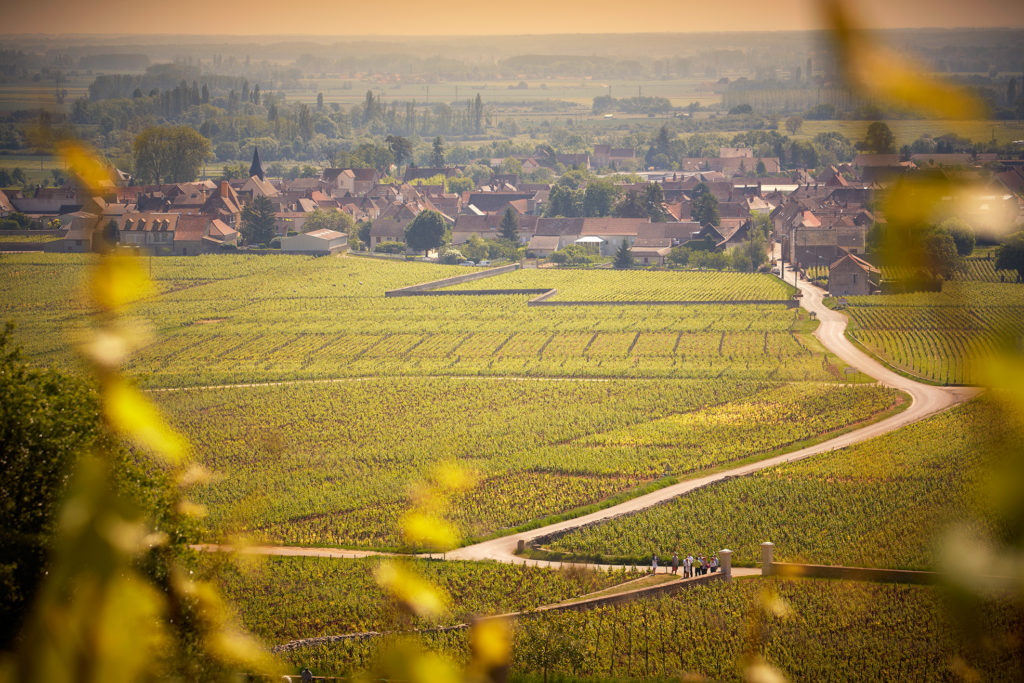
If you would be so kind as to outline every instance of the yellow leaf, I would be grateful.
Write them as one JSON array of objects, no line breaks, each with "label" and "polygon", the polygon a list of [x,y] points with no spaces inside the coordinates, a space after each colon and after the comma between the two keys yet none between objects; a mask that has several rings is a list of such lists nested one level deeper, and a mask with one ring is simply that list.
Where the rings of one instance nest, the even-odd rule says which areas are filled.
[{"label": "yellow leaf", "polygon": [[436,654],[428,652],[424,652],[413,657],[409,663],[409,670],[410,680],[416,683],[458,683],[462,680],[458,672],[452,664]]},{"label": "yellow leaf", "polygon": [[450,523],[438,517],[422,512],[413,510],[405,514],[402,521],[402,526],[406,542],[415,547],[421,547],[440,552],[456,547],[459,541],[459,536]]},{"label": "yellow leaf", "polygon": [[91,192],[98,194],[109,191],[114,185],[112,172],[104,160],[91,148],[84,144],[74,141],[62,141],[57,144],[58,155],[67,163],[71,170],[78,178]]},{"label": "yellow leaf", "polygon": [[382,562],[374,572],[375,579],[379,586],[390,594],[401,604],[418,616],[429,619],[443,616],[447,611],[449,599],[445,593],[411,572],[394,562]]},{"label": "yellow leaf", "polygon": [[131,303],[151,295],[156,291],[139,258],[125,249],[117,249],[101,259],[93,270],[90,282],[90,292],[93,300],[100,307],[111,312],[116,312]]},{"label": "yellow leaf", "polygon": [[205,505],[199,504],[185,500],[180,500],[177,506],[178,512],[186,516],[196,518],[204,518],[207,514],[207,509]]},{"label": "yellow leaf", "polygon": [[119,377],[114,377],[105,382],[103,390],[103,402],[104,414],[114,430],[126,437],[135,444],[161,457],[166,461],[176,463],[185,457],[187,450],[187,442],[166,423],[154,405],[137,389]]},{"label": "yellow leaf", "polygon": [[880,99],[891,105],[908,108],[925,114],[952,119],[978,119],[986,117],[985,107],[966,90],[932,76],[929,69],[903,56],[877,40],[854,21],[840,0],[822,0],[823,9],[834,39],[840,62],[850,86],[866,97]]},{"label": "yellow leaf", "polygon": [[512,644],[512,634],[508,622],[503,619],[487,619],[478,621],[472,628],[470,632],[470,643],[473,654],[473,664],[487,670],[507,664],[510,660]]}]

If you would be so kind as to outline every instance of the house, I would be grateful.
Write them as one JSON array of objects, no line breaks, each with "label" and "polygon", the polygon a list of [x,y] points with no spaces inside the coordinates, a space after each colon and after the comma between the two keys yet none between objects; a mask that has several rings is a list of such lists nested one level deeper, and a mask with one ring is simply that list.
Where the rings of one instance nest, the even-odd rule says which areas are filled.
[{"label": "house", "polygon": [[222,181],[219,186],[218,191],[210,195],[201,208],[202,213],[216,217],[233,227],[239,225],[241,213],[241,203],[237,194],[227,181]]},{"label": "house", "polygon": [[393,218],[382,218],[375,220],[371,223],[370,234],[370,243],[369,245],[371,249],[383,242],[405,242],[405,229],[411,221],[411,219],[401,219]]},{"label": "house", "polygon": [[[452,229],[452,244],[457,245],[466,242],[471,235],[475,234],[484,239],[497,239],[500,235],[500,226],[504,212],[478,215],[474,214],[464,214],[458,216]],[[527,243],[535,233],[539,217],[534,215],[520,215],[518,219],[519,224],[518,231],[520,244]]]},{"label": "house", "polygon": [[638,159],[634,148],[614,148],[606,144],[599,144],[594,146],[594,152],[592,158],[593,165],[598,168],[605,168],[619,165],[623,163],[638,163]]},{"label": "house", "polygon": [[672,240],[668,238],[638,238],[630,245],[630,250],[633,255],[636,262],[643,265],[649,265],[664,266],[672,248]]},{"label": "house", "polygon": [[219,219],[201,214],[179,214],[176,229],[174,233],[172,251],[174,255],[188,256],[219,251],[222,247],[230,245],[237,245],[239,233]]},{"label": "house", "polygon": [[534,235],[530,240],[527,246],[527,253],[538,258],[545,258],[561,248],[561,240],[559,235]]},{"label": "house", "polygon": [[867,295],[879,290],[880,271],[868,262],[853,254],[846,254],[830,265],[829,270],[829,296],[848,296]]},{"label": "house", "polygon": [[271,198],[277,197],[280,193],[275,186],[269,181],[260,178],[259,176],[253,175],[244,182],[238,191],[238,194],[251,196],[253,198],[261,196]]},{"label": "house", "polygon": [[347,248],[347,234],[327,229],[321,229],[293,236],[281,238],[281,252],[289,254],[320,255],[329,255],[343,253]]},{"label": "house", "polygon": [[536,256],[546,256],[553,252],[573,243],[583,235],[584,218],[538,218],[534,235],[529,240],[527,250]]},{"label": "house", "polygon": [[510,203],[521,199],[526,201],[527,212],[534,213],[537,207],[533,202],[537,192],[473,192],[469,194],[467,204],[475,207],[483,212],[502,212],[508,207]]},{"label": "house", "polygon": [[122,219],[111,219],[118,229],[118,242],[125,245],[139,247],[158,255],[167,255],[172,254],[175,235],[180,214],[174,213],[135,213],[128,215]]},{"label": "house", "polygon": [[44,251],[48,252],[69,253],[86,253],[94,251],[94,240],[100,221],[100,215],[80,211],[71,213],[61,217],[64,233],[61,238],[45,245]]}]

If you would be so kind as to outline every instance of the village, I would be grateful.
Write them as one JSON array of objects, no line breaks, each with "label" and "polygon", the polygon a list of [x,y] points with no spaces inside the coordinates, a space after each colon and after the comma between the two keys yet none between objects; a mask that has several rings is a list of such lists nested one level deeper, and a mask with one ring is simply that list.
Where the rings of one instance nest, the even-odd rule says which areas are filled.
[{"label": "village", "polygon": [[[372,168],[324,168],[318,178],[269,179],[255,149],[247,178],[136,186],[128,174],[119,172],[104,196],[94,196],[72,184],[39,190],[30,198],[15,190],[0,191],[0,219],[16,213],[49,230],[0,231],[0,246],[6,235],[35,235],[46,241],[6,243],[7,250],[41,249],[48,252],[77,253],[93,251],[99,236],[158,256],[237,252],[326,255],[358,250],[377,255],[405,254],[407,228],[421,212],[437,212],[447,228],[445,249],[457,254],[451,262],[489,265],[487,257],[463,258],[459,249],[472,241],[492,245],[515,234],[512,252],[490,250],[497,258],[521,257],[567,263],[559,254],[573,249],[597,262],[625,247],[638,267],[683,266],[687,260],[672,256],[675,248],[718,254],[749,242],[752,227],[766,226],[779,251],[746,267],[770,267],[777,258],[805,272],[827,273],[834,295],[870,294],[880,290],[880,269],[865,258],[872,228],[886,220],[878,208],[887,186],[903,177],[938,177],[969,189],[970,202],[948,207],[981,236],[1021,224],[1024,161],[997,159],[996,155],[918,154],[907,160],[891,154],[859,154],[850,162],[821,169],[782,169],[778,158],[756,158],[751,148],[721,148],[718,157],[686,159],[682,170],[623,175],[591,173],[637,159],[637,151],[596,144],[592,154],[558,154],[553,161],[570,170],[553,184],[525,182],[523,175],[542,166],[544,154],[488,161],[496,170],[489,179],[473,184],[459,166],[406,167],[399,182]],[[551,194],[569,186],[583,193],[589,182],[602,182],[607,197],[592,215],[568,217],[552,209]],[[273,212],[273,237],[267,245],[244,239],[244,209],[258,201],[268,202]],[[714,258],[689,264],[721,269],[731,262]],[[500,172],[511,163],[523,173]],[[472,186],[461,191],[449,191],[449,185]],[[436,260],[442,245],[428,252]],[[317,227],[325,222],[337,229]]]}]

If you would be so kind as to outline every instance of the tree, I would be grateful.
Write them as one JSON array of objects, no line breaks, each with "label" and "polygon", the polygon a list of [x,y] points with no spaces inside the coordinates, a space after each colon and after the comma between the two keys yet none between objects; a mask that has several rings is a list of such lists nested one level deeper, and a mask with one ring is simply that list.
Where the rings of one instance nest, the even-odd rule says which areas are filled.
[{"label": "tree", "polygon": [[405,137],[393,135],[388,135],[385,139],[386,146],[393,156],[395,164],[400,167],[403,162],[412,158],[412,143]]},{"label": "tree", "polygon": [[324,103],[324,97],[322,92],[318,92],[316,102],[318,110],[322,110]]},{"label": "tree", "polygon": [[795,135],[800,129],[803,123],[803,118],[795,115],[787,118],[785,122],[786,129],[788,130],[791,135]]},{"label": "tree", "polygon": [[10,174],[6,169],[0,169],[0,188],[13,186],[14,182]]},{"label": "tree", "polygon": [[627,269],[635,265],[635,260],[631,250],[628,240],[624,238],[621,243],[615,254],[613,264],[616,269]]},{"label": "tree", "polygon": [[472,106],[472,120],[475,132],[482,132],[484,116],[484,108],[481,96],[478,92]]},{"label": "tree", "polygon": [[502,162],[500,166],[500,171],[504,174],[521,175],[523,170],[521,162],[513,157],[507,157]]},{"label": "tree", "polygon": [[436,136],[433,142],[432,148],[429,161],[429,165],[435,168],[440,168],[445,166],[445,152],[443,140],[440,136]]},{"label": "tree", "polygon": [[660,183],[653,182],[646,184],[644,197],[645,207],[645,212],[652,222],[666,222],[668,218],[668,214],[664,207],[664,195],[662,187]]},{"label": "tree", "polygon": [[409,248],[418,251],[423,251],[425,256],[430,250],[441,246],[446,226],[441,214],[433,210],[425,210],[418,214],[405,230],[405,241]]},{"label": "tree", "polygon": [[22,360],[20,352],[11,342],[12,324],[8,323],[0,333],[0,440],[0,485],[5,503],[0,506],[0,526],[5,540],[0,545],[0,591],[5,597],[0,603],[0,645],[6,649],[11,645],[47,567],[47,556],[56,511],[65,489],[69,472],[78,455],[90,449],[99,437],[100,416],[97,398],[82,381],[47,370],[33,369]]},{"label": "tree", "polygon": [[672,248],[667,259],[670,265],[683,267],[689,263],[691,251],[687,246],[679,245]]},{"label": "tree", "polygon": [[866,151],[877,154],[892,154],[896,152],[895,141],[895,137],[888,125],[884,122],[876,121],[869,125],[865,138],[862,145]]},{"label": "tree", "polygon": [[519,234],[518,236],[519,221],[517,213],[511,207],[507,207],[502,218],[500,225],[500,238],[508,240],[514,244],[519,244]]},{"label": "tree", "polygon": [[447,184],[448,192],[460,194],[465,191],[472,190],[474,187],[474,183],[472,178],[460,176],[448,178],[446,182]]},{"label": "tree", "polygon": [[712,194],[706,184],[700,183],[694,188],[691,212],[692,220],[703,226],[708,224],[716,226],[720,224],[720,218],[717,198]]},{"label": "tree", "polygon": [[140,132],[133,142],[133,148],[135,175],[141,182],[157,184],[194,181],[202,165],[211,154],[211,142],[189,126],[152,126]]},{"label": "tree", "polygon": [[307,142],[313,138],[314,130],[312,114],[307,104],[303,103],[299,105],[298,120],[299,133],[303,139]]},{"label": "tree", "polygon": [[268,244],[276,234],[274,209],[271,200],[264,196],[258,196],[242,210],[242,228],[241,232],[247,243],[251,245],[260,244]]},{"label": "tree", "polygon": [[624,197],[615,207],[613,212],[615,217],[626,218],[647,218],[647,212],[645,202],[633,191],[628,191]]},{"label": "tree", "polygon": [[927,234],[922,238],[921,249],[924,266],[933,277],[945,279],[949,279],[961,267],[961,263],[954,240],[949,234],[934,231]]},{"label": "tree", "polygon": [[583,215],[589,217],[602,217],[610,215],[620,192],[611,179],[596,179],[590,181],[586,186],[583,197]]},{"label": "tree", "polygon": [[971,226],[961,219],[954,217],[944,221],[937,226],[938,230],[951,236],[956,246],[957,253],[961,256],[969,256],[973,251],[976,240],[974,231]]},{"label": "tree", "polygon": [[1011,270],[1017,272],[1017,281],[1020,282],[1024,281],[1024,230],[1010,235],[1004,243],[997,250],[995,267],[999,270]]},{"label": "tree", "polygon": [[575,190],[563,185],[557,184],[551,188],[544,214],[547,217],[579,217],[582,207],[582,192]]}]

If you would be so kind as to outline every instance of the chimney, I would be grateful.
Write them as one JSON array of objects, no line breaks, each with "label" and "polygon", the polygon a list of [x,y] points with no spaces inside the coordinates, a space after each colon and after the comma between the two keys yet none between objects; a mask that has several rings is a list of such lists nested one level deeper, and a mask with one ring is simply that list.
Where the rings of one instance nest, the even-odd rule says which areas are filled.
[{"label": "chimney", "polygon": [[220,197],[226,199],[229,197],[229,183],[226,181],[221,181],[219,191]]}]

